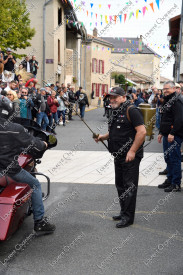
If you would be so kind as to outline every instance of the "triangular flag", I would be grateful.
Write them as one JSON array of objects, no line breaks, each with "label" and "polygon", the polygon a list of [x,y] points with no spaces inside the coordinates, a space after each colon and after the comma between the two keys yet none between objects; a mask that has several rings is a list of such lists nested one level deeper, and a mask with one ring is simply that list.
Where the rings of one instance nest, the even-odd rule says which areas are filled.
[{"label": "triangular flag", "polygon": [[159,10],[159,0],[156,0],[156,2]]},{"label": "triangular flag", "polygon": [[97,18],[97,13],[96,15],[96,20]]},{"label": "triangular flag", "polygon": [[91,12],[91,19],[93,15],[93,12]]},{"label": "triangular flag", "polygon": [[102,21],[101,24],[102,26]]},{"label": "triangular flag", "polygon": [[133,14],[133,12],[131,12],[129,17],[129,21],[130,20]]},{"label": "triangular flag", "polygon": [[92,8],[94,4],[92,3],[90,3],[91,7]]},{"label": "triangular flag", "polygon": [[122,15],[119,15],[120,20],[120,24],[122,21]]},{"label": "triangular flag", "polygon": [[147,0],[144,1],[147,2]]},{"label": "triangular flag", "polygon": [[108,4],[109,10],[111,6],[111,5],[112,4]]},{"label": "triangular flag", "polygon": [[99,4],[99,8],[101,8],[101,4]]},{"label": "triangular flag", "polygon": [[153,2],[149,4],[151,7],[154,13],[154,6]]},{"label": "triangular flag", "polygon": [[92,21],[90,24],[91,27],[92,23]]},{"label": "triangular flag", "polygon": [[83,22],[81,22],[82,27],[83,26]]},{"label": "triangular flag", "polygon": [[139,10],[140,9],[136,10],[136,20],[138,18]]},{"label": "triangular flag", "polygon": [[112,21],[112,16],[109,16],[110,22]]},{"label": "triangular flag", "polygon": [[102,16],[101,14],[101,22],[102,20],[103,14]]},{"label": "triangular flag", "polygon": [[116,25],[116,21],[117,17],[115,14],[114,19]]},{"label": "triangular flag", "polygon": [[146,10],[146,6],[145,6],[142,8],[143,12],[143,17],[145,14]]},{"label": "triangular flag", "polygon": [[138,11],[141,13],[141,10]]},{"label": "triangular flag", "polygon": [[88,11],[86,11],[87,13],[87,17],[88,15]]},{"label": "triangular flag", "polygon": [[97,27],[97,22],[95,24]]},{"label": "triangular flag", "polygon": [[124,23],[126,20],[127,14],[124,14]]},{"label": "triangular flag", "polygon": [[105,15],[105,21],[108,25],[107,15]]}]

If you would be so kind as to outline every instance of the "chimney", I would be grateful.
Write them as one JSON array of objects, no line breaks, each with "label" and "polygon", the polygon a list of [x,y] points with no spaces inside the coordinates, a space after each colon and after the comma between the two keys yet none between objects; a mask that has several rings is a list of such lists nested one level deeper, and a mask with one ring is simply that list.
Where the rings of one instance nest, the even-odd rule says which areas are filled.
[{"label": "chimney", "polygon": [[96,37],[97,37],[98,32],[97,28],[94,28],[93,31],[93,36]]},{"label": "chimney", "polygon": [[142,35],[140,35],[139,41],[139,45],[138,52],[141,53],[142,53]]}]

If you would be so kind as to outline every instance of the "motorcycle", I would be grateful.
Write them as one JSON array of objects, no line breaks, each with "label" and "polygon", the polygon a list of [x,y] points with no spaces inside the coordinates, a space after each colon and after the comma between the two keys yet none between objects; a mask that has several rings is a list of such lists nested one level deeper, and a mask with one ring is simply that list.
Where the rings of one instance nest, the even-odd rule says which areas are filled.
[{"label": "motorcycle", "polygon": [[[33,191],[28,184],[23,183],[19,183],[8,177],[6,174],[2,177],[0,177],[0,237],[0,241],[3,241],[9,239],[15,231],[19,228],[26,216],[30,216],[32,212],[31,199],[31,195]],[[14,122],[18,123],[24,126],[30,134],[40,138],[41,140],[46,142],[49,146],[45,150],[41,152],[37,152],[31,148],[21,153],[18,158],[19,165],[28,172],[35,177],[40,175],[46,178],[47,184],[47,190],[45,195],[43,192],[43,202],[49,197],[50,191],[50,178],[42,173],[37,172],[36,165],[41,163],[41,159],[45,151],[54,147],[57,145],[57,140],[55,136],[47,132],[42,131],[40,126],[35,122],[27,119],[19,118],[15,118]]]}]

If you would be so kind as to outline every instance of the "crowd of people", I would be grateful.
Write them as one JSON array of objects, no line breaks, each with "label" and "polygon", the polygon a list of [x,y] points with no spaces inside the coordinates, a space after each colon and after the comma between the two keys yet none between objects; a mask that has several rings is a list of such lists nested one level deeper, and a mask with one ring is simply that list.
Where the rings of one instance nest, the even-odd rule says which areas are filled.
[{"label": "crowd of people", "polygon": [[16,59],[12,54],[11,48],[7,48],[7,56],[0,50],[0,94],[6,96],[12,103],[15,116],[35,120],[40,125],[42,129],[56,134],[55,129],[57,125],[61,125],[65,126],[68,121],[73,120],[72,115],[74,111],[78,111],[78,106],[80,109],[80,114],[81,118],[84,118],[85,108],[87,104],[89,106],[88,98],[81,86],[75,94],[75,88],[68,83],[65,87],[65,83],[60,84],[58,81],[54,84],[45,85],[47,87],[37,88],[38,82],[36,77],[39,66],[36,56],[32,56],[31,60],[28,55],[19,65],[19,70],[15,69]]}]

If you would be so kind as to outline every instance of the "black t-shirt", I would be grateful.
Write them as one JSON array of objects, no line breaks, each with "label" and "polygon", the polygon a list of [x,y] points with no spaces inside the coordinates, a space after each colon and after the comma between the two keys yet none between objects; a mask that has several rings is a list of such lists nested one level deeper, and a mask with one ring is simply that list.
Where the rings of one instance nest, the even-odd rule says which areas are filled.
[{"label": "black t-shirt", "polygon": [[[4,65],[4,70],[11,71],[15,70],[14,69],[14,62],[13,64],[11,57],[9,60],[8,58],[8,62]],[[5,60],[9,57],[7,56],[5,56],[4,59]],[[16,62],[16,59],[13,55],[13,58]]]},{"label": "black t-shirt", "polygon": [[129,116],[132,124],[134,128],[141,125],[144,125],[144,121],[143,116],[140,110],[136,108],[129,108]]}]

